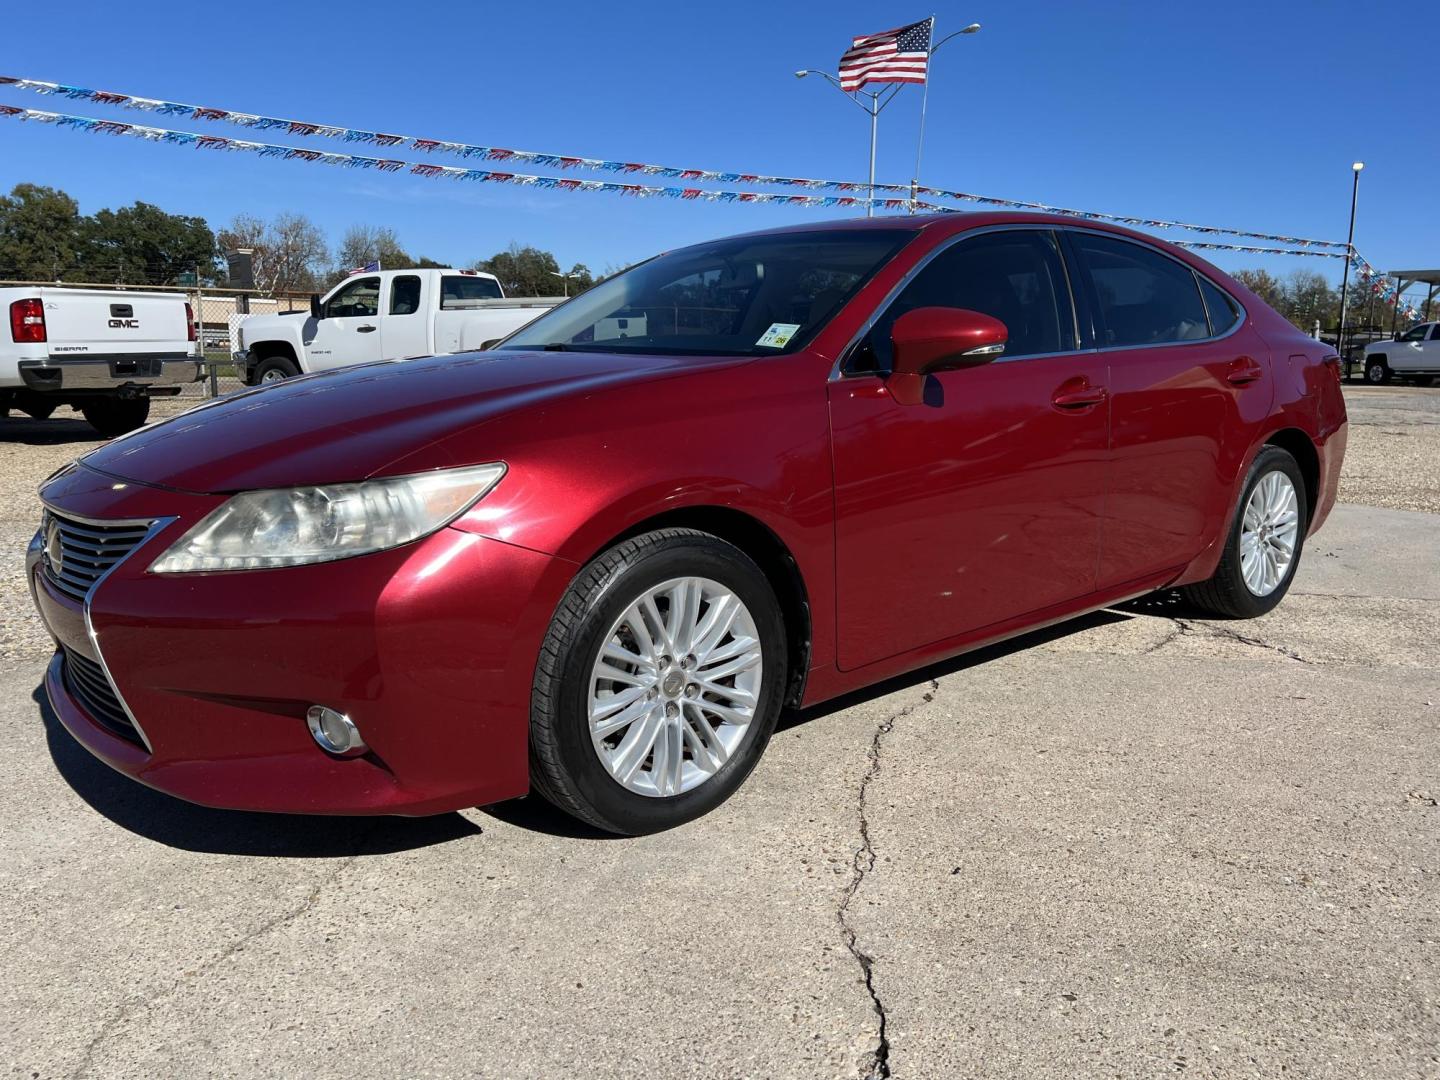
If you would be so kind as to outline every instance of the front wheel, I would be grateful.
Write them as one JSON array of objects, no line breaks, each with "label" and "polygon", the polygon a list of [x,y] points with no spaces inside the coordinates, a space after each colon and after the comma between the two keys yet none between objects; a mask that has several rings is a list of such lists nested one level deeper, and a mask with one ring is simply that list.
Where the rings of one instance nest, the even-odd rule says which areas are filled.
[{"label": "front wheel", "polygon": [[1365,379],[1367,383],[1374,385],[1382,385],[1390,379],[1391,373],[1386,360],[1383,356],[1368,357],[1365,362]]},{"label": "front wheel", "polygon": [[1253,618],[1271,611],[1288,591],[1300,558],[1309,516],[1304,481],[1295,459],[1286,450],[1266,445],[1251,467],[1222,556],[1212,579],[1183,589],[1188,600],[1215,614],[1235,618]]},{"label": "front wheel", "polygon": [[255,371],[254,381],[256,385],[266,385],[299,375],[300,371],[294,362],[285,357],[279,356],[272,356],[262,361],[257,367]]},{"label": "front wheel", "polygon": [[560,604],[541,650],[532,692],[531,769],[534,788],[560,808],[603,830],[631,836],[670,828],[715,809],[742,784],[762,754],[777,721],[786,679],[786,642],[782,613],[764,573],[744,552],[711,534],[685,529],[662,529],[616,544],[581,571]]},{"label": "front wheel", "polygon": [[144,425],[148,417],[150,402],[149,397],[133,398],[115,398],[96,399],[80,406],[83,416],[98,433],[107,439],[128,433]]}]

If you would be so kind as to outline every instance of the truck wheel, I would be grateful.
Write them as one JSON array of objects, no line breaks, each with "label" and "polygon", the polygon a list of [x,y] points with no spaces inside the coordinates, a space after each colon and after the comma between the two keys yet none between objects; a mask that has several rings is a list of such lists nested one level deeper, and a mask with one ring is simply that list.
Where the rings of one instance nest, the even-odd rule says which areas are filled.
[{"label": "truck wheel", "polygon": [[22,411],[27,415],[36,420],[44,420],[49,418],[57,407],[55,402],[31,402],[22,407]]},{"label": "truck wheel", "polygon": [[99,434],[106,438],[113,438],[127,433],[144,425],[148,417],[150,402],[149,398],[106,398],[88,402],[81,406],[83,416]]},{"label": "truck wheel", "polygon": [[287,358],[280,356],[272,356],[262,361],[255,370],[254,385],[264,385],[280,381],[300,374],[298,367]]},{"label": "truck wheel", "polygon": [[1382,385],[1388,381],[1391,374],[1386,357],[1382,356],[1374,356],[1366,358],[1365,365],[1365,382],[1374,385]]}]

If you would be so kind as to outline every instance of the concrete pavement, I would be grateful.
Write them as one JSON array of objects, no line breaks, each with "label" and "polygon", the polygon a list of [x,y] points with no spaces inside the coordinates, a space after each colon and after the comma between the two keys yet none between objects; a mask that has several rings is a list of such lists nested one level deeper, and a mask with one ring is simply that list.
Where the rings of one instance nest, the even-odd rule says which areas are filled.
[{"label": "concrete pavement", "polygon": [[676,1076],[1371,1077],[1440,1075],[1440,676],[1440,516],[1343,506],[1307,552],[1292,595],[1269,617],[1249,623],[1208,622],[1161,598],[1089,618],[889,684],[872,694],[788,719],[749,784],[718,813],[668,834],[626,841],[597,837],[534,800],[423,821],[267,817],[198,809],[138,787],[95,762],[62,731],[36,697],[40,660],[0,663],[0,750],[11,768],[0,793],[0,888],[7,900],[0,945],[0,1058],[14,1076]]}]

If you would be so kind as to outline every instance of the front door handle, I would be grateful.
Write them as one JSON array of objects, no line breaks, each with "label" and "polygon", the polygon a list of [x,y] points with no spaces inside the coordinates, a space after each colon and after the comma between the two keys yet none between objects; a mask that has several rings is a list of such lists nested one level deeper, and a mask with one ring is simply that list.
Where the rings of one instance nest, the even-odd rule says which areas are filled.
[{"label": "front door handle", "polygon": [[1055,390],[1052,396],[1052,404],[1057,408],[1068,411],[1080,411],[1091,408],[1104,402],[1108,395],[1106,389],[1100,386],[1092,386],[1082,380],[1069,380]]},{"label": "front door handle", "polygon": [[367,325],[362,325],[356,328],[358,333],[371,333],[376,331],[377,327],[373,325],[365,324]]},{"label": "front door handle", "polygon": [[1243,356],[1232,361],[1227,370],[1225,377],[1228,382],[1234,385],[1241,386],[1250,384],[1259,380],[1263,377],[1263,369],[1255,360],[1247,356]]}]

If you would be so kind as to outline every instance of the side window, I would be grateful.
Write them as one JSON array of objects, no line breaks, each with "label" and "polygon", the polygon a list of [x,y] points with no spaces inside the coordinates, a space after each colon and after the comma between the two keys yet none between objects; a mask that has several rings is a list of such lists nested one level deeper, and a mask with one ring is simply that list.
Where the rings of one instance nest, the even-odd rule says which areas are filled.
[{"label": "side window", "polygon": [[1224,292],[1205,278],[1199,277],[1201,291],[1209,317],[1211,336],[1221,336],[1233,328],[1240,318],[1240,312],[1235,302]]},{"label": "side window", "polygon": [[442,277],[440,309],[445,310],[460,310],[482,306],[477,301],[501,298],[501,290],[498,282],[488,277],[454,275]]},{"label": "side window", "polygon": [[1207,316],[1195,275],[1188,267],[1152,249],[1125,240],[1091,233],[1075,232],[1072,237],[1094,285],[1100,309],[1099,344],[1103,347],[1139,346],[1202,339],[1209,336]]},{"label": "side window", "polygon": [[1076,349],[1073,311],[1062,261],[1052,232],[1040,230],[987,233],[959,242],[938,255],[912,280],[877,321],[849,367],[856,371],[889,371],[891,367],[891,330],[898,317],[917,308],[937,306],[970,309],[992,316],[1005,324],[1009,335],[1004,355],[1007,359],[1069,351]]},{"label": "side window", "polygon": [[1419,342],[1425,339],[1427,331],[1427,327],[1423,325],[1413,328],[1401,335],[1398,340],[1405,342]]},{"label": "side window", "polygon": [[371,277],[356,280],[348,283],[326,303],[326,317],[372,317],[379,314],[380,278]]},{"label": "side window", "polygon": [[1430,336],[1430,340],[1435,341],[1440,341],[1440,323],[1436,323],[1433,328]]},{"label": "side window", "polygon": [[421,280],[418,276],[407,275],[397,277],[392,281],[389,314],[394,315],[409,315],[419,311],[421,291]]}]

